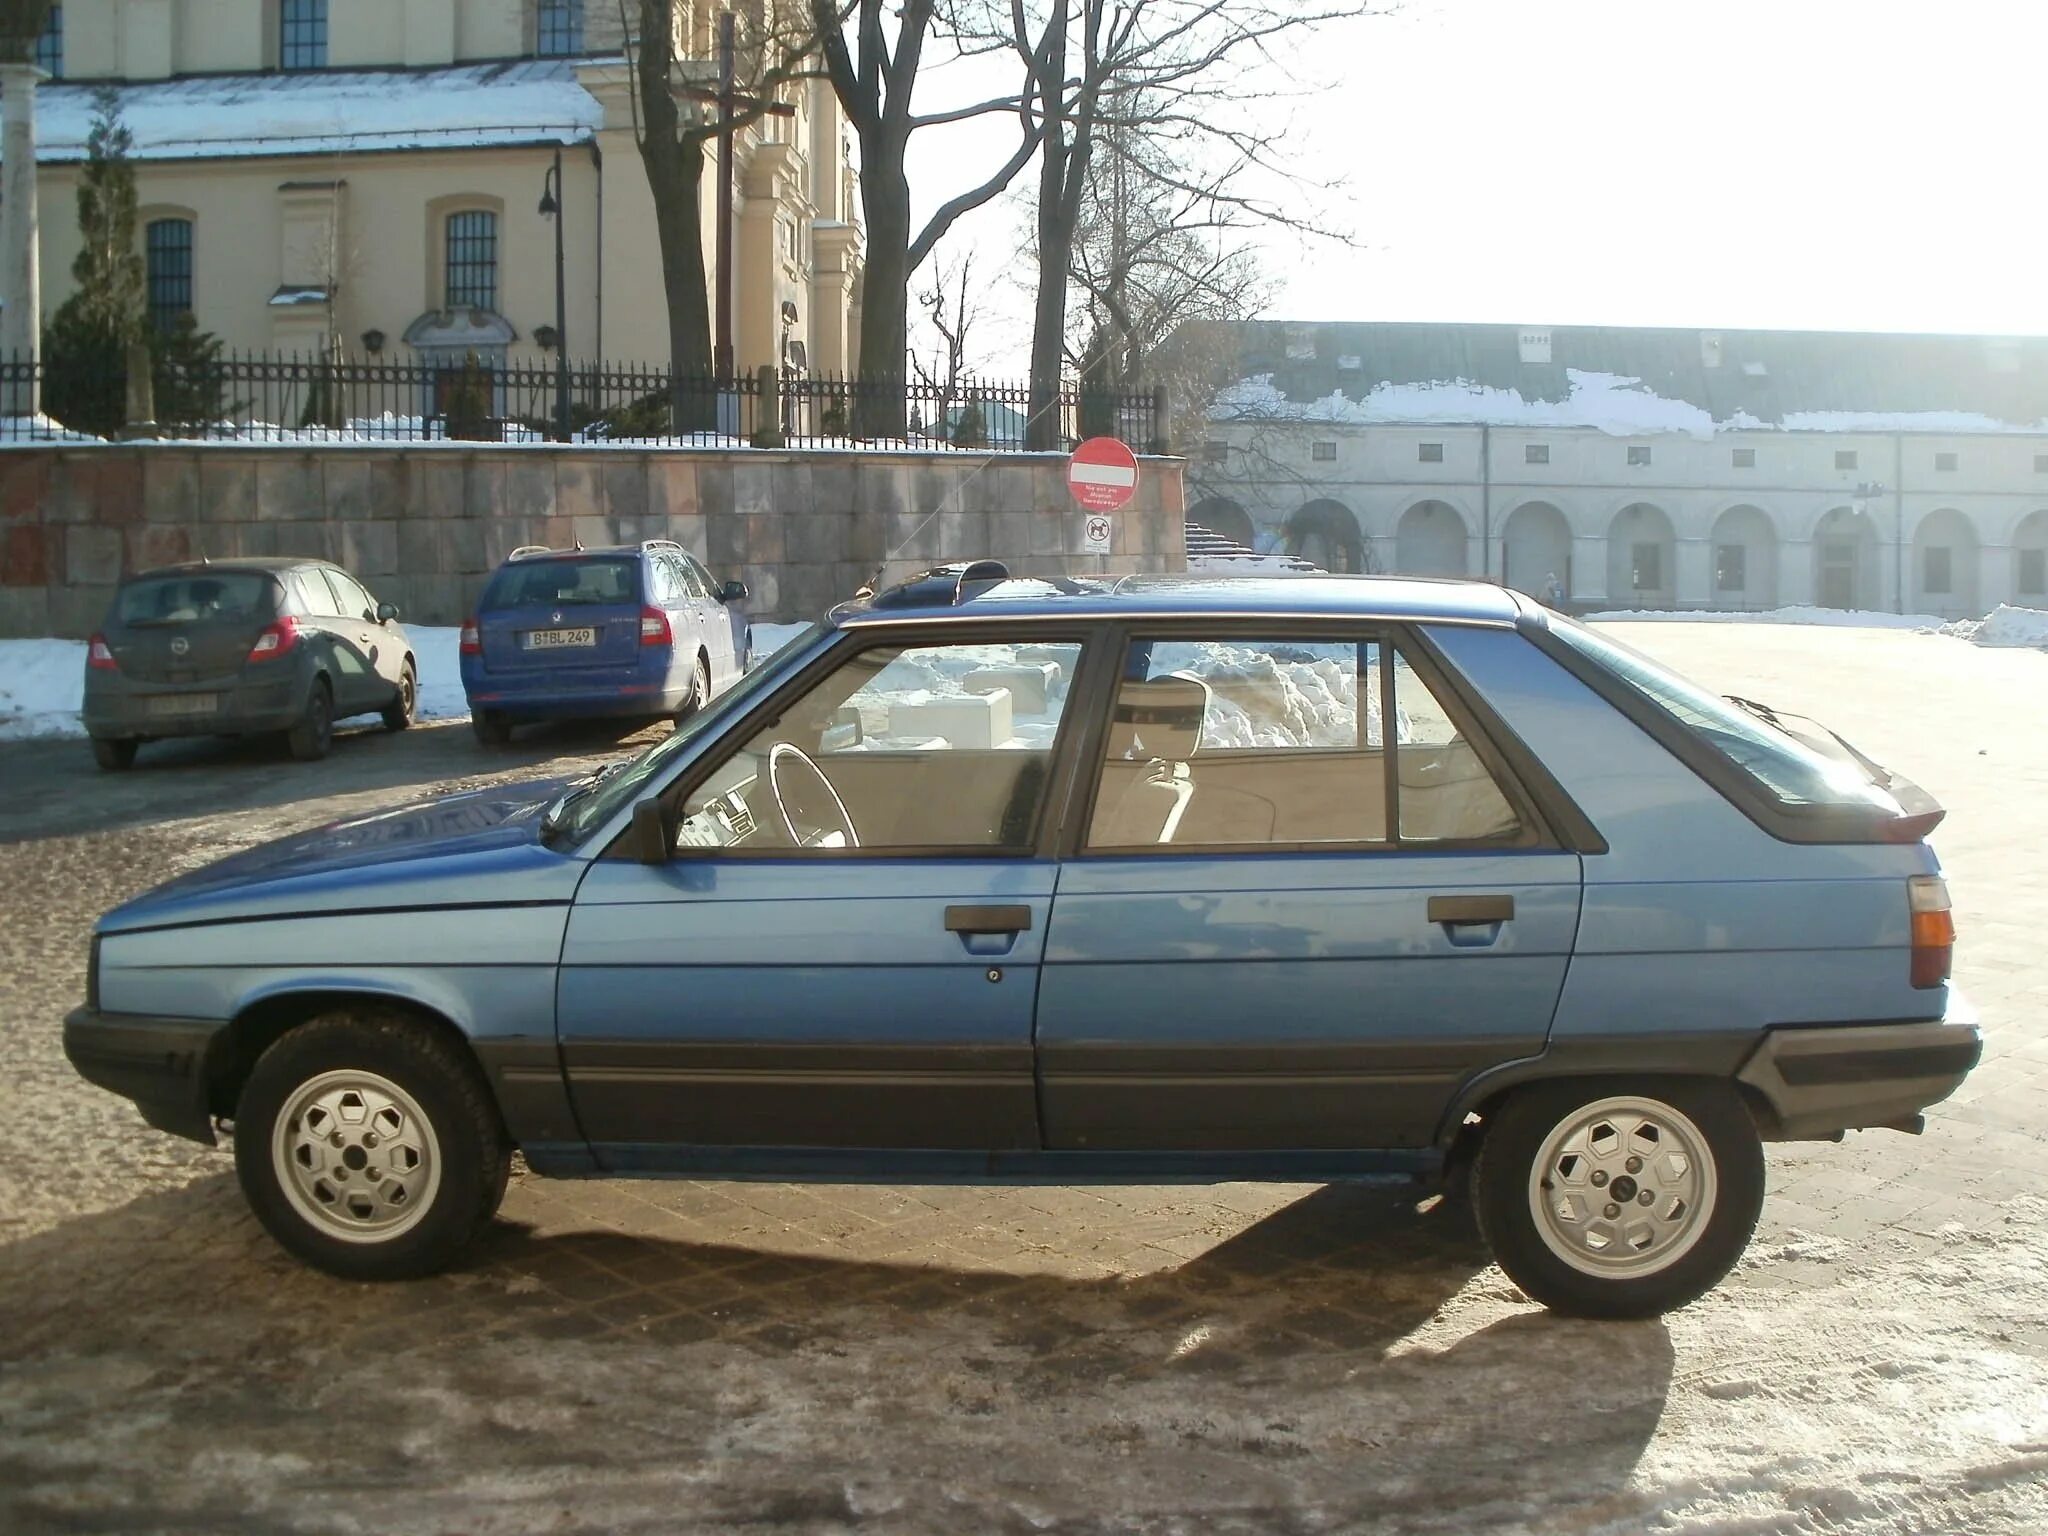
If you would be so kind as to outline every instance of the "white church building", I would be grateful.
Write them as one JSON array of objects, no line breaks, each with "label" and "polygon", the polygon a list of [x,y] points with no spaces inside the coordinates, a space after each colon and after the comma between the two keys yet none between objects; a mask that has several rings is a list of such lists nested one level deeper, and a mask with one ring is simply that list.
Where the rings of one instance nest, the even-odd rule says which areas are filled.
[{"label": "white church building", "polygon": [[1540,596],[1554,587],[1572,608],[1766,609],[1792,604],[1977,616],[2001,602],[2048,607],[2048,338],[1473,325],[1253,322],[1238,328],[1234,382],[1216,396],[1200,442],[1189,443],[1188,520],[1258,550],[1301,555],[1329,569],[1488,577]]}]

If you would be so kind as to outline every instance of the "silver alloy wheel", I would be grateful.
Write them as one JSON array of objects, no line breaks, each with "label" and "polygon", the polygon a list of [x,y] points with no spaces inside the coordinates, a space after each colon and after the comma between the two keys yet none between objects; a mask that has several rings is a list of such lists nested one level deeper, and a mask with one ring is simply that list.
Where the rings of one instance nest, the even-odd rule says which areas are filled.
[{"label": "silver alloy wheel", "polygon": [[1714,1158],[1701,1131],[1685,1114],[1660,1100],[1636,1096],[1616,1096],[1581,1106],[1550,1131],[1531,1166],[1527,1193],[1535,1225],[1546,1246],[1574,1270],[1606,1279],[1640,1278],[1666,1270],[1696,1244],[1711,1217],[1718,1194]]},{"label": "silver alloy wheel", "polygon": [[442,1164],[435,1130],[415,1099],[398,1085],[372,1071],[347,1069],[321,1073],[297,1087],[279,1111],[272,1135],[273,1164],[278,1182],[295,1211],[324,1235],[355,1243],[387,1242],[409,1230],[427,1215],[437,1194]]}]

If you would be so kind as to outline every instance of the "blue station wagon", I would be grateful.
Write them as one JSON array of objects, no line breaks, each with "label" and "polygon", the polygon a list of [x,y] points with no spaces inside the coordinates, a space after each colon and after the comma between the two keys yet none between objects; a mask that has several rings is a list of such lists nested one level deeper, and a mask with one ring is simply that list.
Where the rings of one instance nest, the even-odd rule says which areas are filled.
[{"label": "blue station wagon", "polygon": [[230,858],[107,913],[94,934],[87,1003],[65,1022],[69,1059],[162,1129],[206,1141],[227,1121],[246,1197],[285,1249],[343,1277],[403,1278],[446,1266],[497,1209],[515,1147],[539,1175],[1055,1183],[1399,1179],[1468,1187],[1494,1256],[1527,1295],[1576,1315],[1650,1316],[1700,1296],[1735,1265],[1760,1214],[1764,1141],[1918,1127],[1979,1059],[1979,1028],[1947,983],[1954,928],[1929,834],[1940,807],[1813,723],[1710,694],[1601,634],[1492,585],[1353,577],[1019,580],[987,562],[944,568],[838,608],[655,747],[590,779],[481,790],[346,822]]},{"label": "blue station wagon", "polygon": [[628,547],[555,550],[536,545],[516,549],[487,583],[475,613],[462,627],[459,643],[460,669],[476,737],[487,745],[503,745],[519,723],[586,717],[687,717],[748,668],[747,623],[739,608],[749,590],[737,580],[716,584],[701,563],[674,541],[654,540]]}]

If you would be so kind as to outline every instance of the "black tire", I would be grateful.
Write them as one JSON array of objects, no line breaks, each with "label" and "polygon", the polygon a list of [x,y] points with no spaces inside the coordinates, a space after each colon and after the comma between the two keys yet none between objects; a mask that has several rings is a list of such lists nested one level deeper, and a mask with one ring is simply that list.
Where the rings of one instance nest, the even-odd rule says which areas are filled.
[{"label": "black tire", "polygon": [[[239,1180],[252,1210],[278,1244],[304,1262],[344,1279],[399,1280],[434,1274],[452,1262],[495,1215],[509,1176],[511,1151],[482,1076],[465,1051],[433,1027],[399,1013],[356,1008],[325,1015],[287,1032],[261,1055],[235,1107],[234,1149]],[[300,1088],[329,1073],[362,1074],[395,1085],[413,1100],[431,1132],[438,1176],[424,1213],[405,1213],[410,1224],[388,1238],[339,1236],[300,1210],[281,1180],[275,1147],[282,1119]]]},{"label": "black tire", "polygon": [[396,732],[409,728],[414,722],[417,705],[417,683],[415,665],[408,659],[403,668],[397,694],[381,713],[382,723],[387,731]]},{"label": "black tire", "polygon": [[479,744],[493,748],[505,746],[511,741],[513,728],[510,722],[502,713],[487,710],[473,712],[471,719],[472,730]]},{"label": "black tire", "polygon": [[91,745],[94,758],[99,768],[108,771],[121,771],[130,768],[135,760],[139,744],[135,738],[92,738]]},{"label": "black tire", "polygon": [[300,721],[287,732],[287,745],[293,758],[300,761],[319,761],[327,756],[333,741],[333,700],[330,687],[325,679],[316,679],[310,694],[305,712]]},{"label": "black tire", "polygon": [[[1471,1175],[1474,1209],[1481,1231],[1501,1268],[1529,1297],[1555,1312],[1583,1318],[1626,1319],[1653,1317],[1688,1304],[1714,1287],[1737,1264],[1751,1237],[1761,1209],[1765,1179],[1762,1145],[1754,1122],[1733,1087],[1700,1079],[1613,1079],[1539,1084],[1517,1091],[1489,1121]],[[1530,1180],[1549,1137],[1581,1116],[1589,1107],[1613,1099],[1635,1100],[1679,1113],[1696,1130],[1716,1186],[1711,1204],[1697,1221],[1690,1243],[1660,1267],[1629,1275],[1603,1275],[1567,1262],[1541,1231]],[[1622,1197],[1641,1199],[1640,1189]],[[1619,1179],[1603,1186],[1611,1194]]]},{"label": "black tire", "polygon": [[708,660],[701,651],[696,658],[693,669],[691,693],[673,717],[677,724],[687,721],[709,701],[712,687]]}]

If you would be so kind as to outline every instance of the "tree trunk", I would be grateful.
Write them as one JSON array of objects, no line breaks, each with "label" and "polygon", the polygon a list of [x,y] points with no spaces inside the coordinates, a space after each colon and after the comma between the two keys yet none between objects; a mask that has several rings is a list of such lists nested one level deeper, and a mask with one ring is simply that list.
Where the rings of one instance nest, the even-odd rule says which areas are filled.
[{"label": "tree trunk", "polygon": [[705,135],[700,131],[683,131],[670,83],[673,64],[673,0],[640,0],[641,46],[636,62],[636,88],[642,115],[640,150],[655,210],[669,332],[673,426],[677,432],[717,430],[717,394],[708,382],[712,372],[712,341],[702,237],[701,191]]},{"label": "tree trunk", "polygon": [[[910,197],[907,179],[902,173],[900,152],[893,162],[886,160],[886,147],[871,153],[867,136],[863,136],[863,165],[878,167],[873,174],[863,174],[863,207],[867,222],[855,435],[876,438],[904,438],[907,434],[906,392],[903,387],[908,345]],[[894,164],[894,174],[883,167]]]}]

